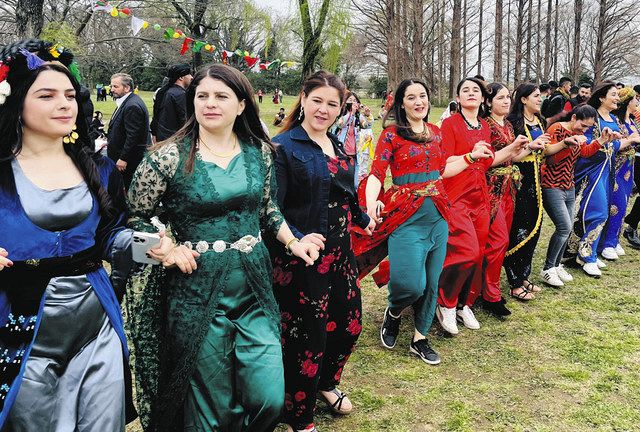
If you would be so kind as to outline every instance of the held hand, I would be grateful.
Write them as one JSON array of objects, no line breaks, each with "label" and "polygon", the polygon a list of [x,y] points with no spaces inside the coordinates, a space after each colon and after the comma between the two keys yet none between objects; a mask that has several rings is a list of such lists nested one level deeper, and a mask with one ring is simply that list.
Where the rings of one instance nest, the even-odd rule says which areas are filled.
[{"label": "held hand", "polygon": [[601,135],[598,141],[600,141],[602,145],[603,144],[612,140],[612,131],[610,128],[606,127],[601,131]]},{"label": "held hand", "polygon": [[619,132],[615,132],[614,130],[611,134],[611,140],[618,140],[622,139],[622,134]]},{"label": "held hand", "polygon": [[577,142],[577,143],[581,145],[586,143],[587,141],[587,137],[584,135],[574,135],[573,137]]},{"label": "held hand", "polygon": [[377,223],[375,219],[371,218],[369,223],[367,227],[364,230],[367,235],[372,236],[375,229]]},{"label": "held hand", "polygon": [[517,153],[524,149],[528,142],[528,138],[524,135],[519,135],[511,144],[513,151]]},{"label": "held hand", "polygon": [[13,262],[8,258],[8,253],[5,249],[0,247],[0,271],[2,271],[5,267],[9,267],[13,266]]},{"label": "held hand", "polygon": [[378,199],[375,204],[367,206],[367,215],[377,224],[382,223],[383,219],[381,216],[383,210],[384,210],[385,206],[383,202]]},{"label": "held hand", "polygon": [[478,141],[475,145],[471,153],[471,157],[475,160],[491,158],[493,156],[490,145],[484,141]]},{"label": "held hand", "polygon": [[148,256],[157,261],[162,262],[166,259],[169,254],[174,247],[174,244],[173,240],[165,236],[165,231],[159,231],[160,243],[154,248],[149,250],[147,253]]},{"label": "held hand", "polygon": [[319,256],[319,248],[316,244],[300,241],[294,241],[289,247],[290,253],[306,262],[306,266],[311,266],[316,260]]},{"label": "held hand", "polygon": [[301,240],[300,238],[300,242],[309,243],[316,245],[320,250],[324,250],[325,246],[324,245],[324,241],[325,243],[326,239],[323,235],[316,233],[312,233],[305,235]]},{"label": "held hand", "polygon": [[196,251],[190,249],[183,245],[174,247],[162,263],[165,268],[171,268],[176,266],[184,273],[190,274],[197,269],[197,265],[195,259],[201,255]]},{"label": "held hand", "polygon": [[566,147],[571,147],[579,145],[579,141],[574,137],[568,137],[563,140],[563,141]]},{"label": "held hand", "polygon": [[529,148],[532,150],[541,150],[545,148],[545,146],[549,144],[550,140],[550,135],[546,133],[544,133],[536,139],[533,142],[529,143]]},{"label": "held hand", "polygon": [[116,166],[118,170],[122,172],[122,171],[126,170],[127,166],[127,162],[123,160],[119,159],[116,163]]}]

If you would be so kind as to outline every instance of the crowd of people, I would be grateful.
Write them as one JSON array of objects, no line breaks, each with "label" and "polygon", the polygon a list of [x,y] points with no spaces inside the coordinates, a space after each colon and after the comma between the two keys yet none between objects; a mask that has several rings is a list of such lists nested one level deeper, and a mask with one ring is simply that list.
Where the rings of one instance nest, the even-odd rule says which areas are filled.
[{"label": "crowd of people", "polygon": [[[434,366],[442,361],[428,337],[435,318],[448,334],[481,327],[472,310],[479,306],[501,319],[511,314],[501,288],[500,273],[504,267],[512,299],[531,302],[543,289],[532,280],[534,252],[538,244],[544,210],[555,225],[539,277],[545,285],[559,287],[574,280],[567,267],[576,265],[588,276],[601,277],[601,268],[625,255],[620,235],[639,250],[640,201],[625,215],[639,171],[634,167],[640,134],[636,120],[640,91],[610,81],[573,88],[570,78],[541,85],[523,82],[512,91],[503,83],[488,83],[480,76],[463,79],[456,88],[456,99],[439,127],[429,122],[430,88],[420,78],[405,79],[385,96],[383,129],[375,145],[372,113],[337,76],[320,70],[306,79],[289,114],[281,109],[274,119],[281,131],[271,139],[260,117],[254,90],[244,75],[228,65],[210,64],[193,73],[187,64],[168,67],[166,82],[155,95],[152,122],[129,74],[113,74],[109,86],[117,106],[107,128],[107,157],[94,152],[92,129],[100,131],[102,114],[86,115],[71,52],[48,42],[30,39],[0,49],[0,82],[11,88],[0,108],[0,274],[0,429],[11,431],[101,430],[120,431],[138,414],[145,431],[271,431],[281,422],[294,431],[316,431],[314,414],[318,398],[339,416],[351,413],[355,406],[339,387],[343,372],[362,330],[363,315],[360,280],[372,272],[375,283],[389,290],[379,335],[383,348],[396,349],[403,312],[411,308],[414,328],[408,349],[416,358]],[[133,403],[129,347],[135,350],[134,372],[137,404]],[[125,296],[127,313],[126,329],[120,304]]]}]

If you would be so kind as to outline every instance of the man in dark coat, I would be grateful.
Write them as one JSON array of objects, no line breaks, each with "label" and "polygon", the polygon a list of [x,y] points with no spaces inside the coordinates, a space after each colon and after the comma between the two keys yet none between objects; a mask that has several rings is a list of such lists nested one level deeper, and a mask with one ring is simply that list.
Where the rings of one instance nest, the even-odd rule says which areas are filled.
[{"label": "man in dark coat", "polygon": [[192,80],[191,69],[188,64],[178,64],[169,67],[167,71],[168,83],[159,89],[156,96],[153,108],[153,119],[151,123],[151,133],[154,138],[154,142],[166,140],[178,131],[186,122],[186,89],[190,84]]},{"label": "man in dark coat", "polygon": [[130,74],[119,73],[112,76],[111,81],[111,90],[118,106],[109,123],[107,135],[108,144],[107,151],[109,158],[116,162],[116,166],[122,173],[126,187],[128,188],[132,180],[133,175],[151,141],[149,130],[149,116],[147,108],[141,98],[133,93],[134,85]]}]

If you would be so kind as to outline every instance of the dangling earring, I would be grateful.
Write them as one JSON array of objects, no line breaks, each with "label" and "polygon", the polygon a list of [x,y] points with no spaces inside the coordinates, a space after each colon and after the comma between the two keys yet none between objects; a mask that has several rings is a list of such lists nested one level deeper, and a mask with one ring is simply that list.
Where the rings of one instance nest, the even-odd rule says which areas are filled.
[{"label": "dangling earring", "polygon": [[298,120],[301,121],[304,115],[304,109],[301,105],[300,110],[298,117]]},{"label": "dangling earring", "polygon": [[77,126],[74,124],[72,131],[62,139],[65,144],[70,144],[68,143],[74,144],[79,137],[78,133],[76,132]]}]

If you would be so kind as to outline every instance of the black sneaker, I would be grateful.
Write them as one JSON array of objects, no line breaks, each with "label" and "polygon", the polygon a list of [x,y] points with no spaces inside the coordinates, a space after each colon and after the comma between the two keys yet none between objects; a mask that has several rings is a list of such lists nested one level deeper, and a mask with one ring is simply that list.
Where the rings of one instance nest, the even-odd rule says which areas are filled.
[{"label": "black sneaker", "polygon": [[432,349],[427,338],[416,341],[412,341],[410,345],[410,352],[416,355],[422,359],[426,363],[432,365],[438,365],[441,361],[440,356]]},{"label": "black sneaker", "polygon": [[393,349],[396,345],[401,319],[400,317],[395,318],[391,316],[388,306],[385,310],[385,313],[382,325],[380,331],[380,336],[381,342],[384,347],[388,349]]},{"label": "black sneaker", "polygon": [[627,240],[632,248],[636,249],[640,249],[640,239],[638,236],[637,230],[635,230],[629,227],[626,227],[623,231],[623,235]]},{"label": "black sneaker", "polygon": [[482,304],[484,309],[488,312],[498,317],[505,317],[511,314],[511,312],[505,305],[504,298],[496,302],[491,302],[483,300]]}]

